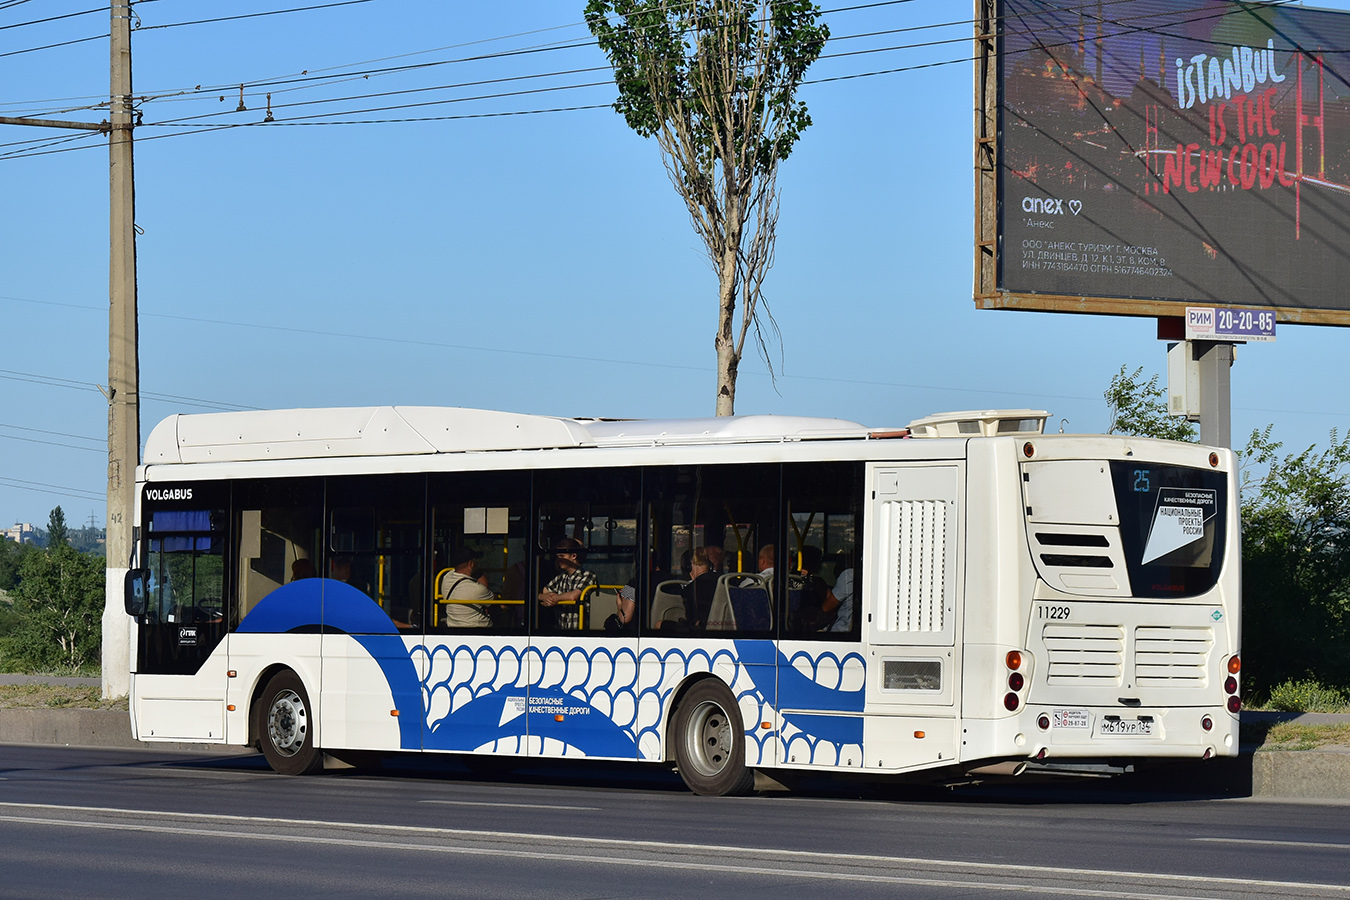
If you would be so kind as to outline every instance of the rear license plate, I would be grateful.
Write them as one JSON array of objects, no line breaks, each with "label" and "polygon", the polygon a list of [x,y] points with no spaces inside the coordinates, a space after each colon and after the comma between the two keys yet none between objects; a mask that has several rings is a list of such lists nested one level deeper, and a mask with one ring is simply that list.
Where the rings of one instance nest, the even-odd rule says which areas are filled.
[{"label": "rear license plate", "polygon": [[1152,720],[1130,719],[1104,718],[1099,722],[1099,734],[1106,735],[1151,735],[1153,731],[1153,724]]}]

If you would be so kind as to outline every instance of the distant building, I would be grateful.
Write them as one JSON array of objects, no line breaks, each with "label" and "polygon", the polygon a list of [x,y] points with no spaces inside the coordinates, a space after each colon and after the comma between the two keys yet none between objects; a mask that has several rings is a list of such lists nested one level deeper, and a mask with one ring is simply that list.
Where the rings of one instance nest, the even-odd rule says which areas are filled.
[{"label": "distant building", "polygon": [[12,540],[18,543],[36,543],[38,535],[37,529],[30,523],[16,524],[3,532],[5,539]]}]

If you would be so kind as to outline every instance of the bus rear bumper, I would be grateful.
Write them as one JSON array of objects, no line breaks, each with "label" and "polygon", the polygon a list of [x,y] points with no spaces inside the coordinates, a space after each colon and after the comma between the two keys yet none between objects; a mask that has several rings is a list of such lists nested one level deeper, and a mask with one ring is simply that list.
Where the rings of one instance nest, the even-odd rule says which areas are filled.
[{"label": "bus rear bumper", "polygon": [[1221,706],[1151,708],[1043,706],[1030,705],[1016,719],[1019,732],[1012,737],[1014,744],[1029,749],[1028,757],[1035,760],[1074,758],[1201,758],[1236,757],[1239,751],[1238,718]]}]

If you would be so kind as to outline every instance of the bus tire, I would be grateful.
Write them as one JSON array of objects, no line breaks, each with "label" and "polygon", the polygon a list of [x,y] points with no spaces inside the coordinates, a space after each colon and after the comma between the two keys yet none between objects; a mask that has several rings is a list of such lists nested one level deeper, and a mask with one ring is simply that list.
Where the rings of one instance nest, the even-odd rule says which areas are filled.
[{"label": "bus tire", "polygon": [[745,795],[753,790],[754,772],[745,766],[745,745],[742,719],[734,697],[722,682],[714,678],[707,678],[695,684],[682,699],[675,715],[673,734],[675,755],[679,773],[693,793],[706,796]]},{"label": "bus tire", "polygon": [[294,672],[286,669],[273,676],[268,682],[258,701],[258,733],[260,746],[269,765],[277,772],[284,775],[305,775],[317,773],[323,769],[323,754],[315,744],[312,710],[303,682]]}]

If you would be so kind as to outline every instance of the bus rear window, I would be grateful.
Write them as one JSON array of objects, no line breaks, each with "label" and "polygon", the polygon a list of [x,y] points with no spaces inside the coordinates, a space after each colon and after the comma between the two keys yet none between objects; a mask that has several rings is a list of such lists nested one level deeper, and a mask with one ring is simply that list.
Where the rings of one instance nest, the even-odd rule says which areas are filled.
[{"label": "bus rear window", "polygon": [[1223,559],[1226,539],[1227,481],[1224,473],[1191,468],[1113,460],[1111,468],[1123,544],[1133,596],[1150,598],[1189,597],[1206,592],[1217,582]]}]

